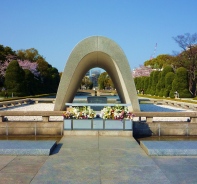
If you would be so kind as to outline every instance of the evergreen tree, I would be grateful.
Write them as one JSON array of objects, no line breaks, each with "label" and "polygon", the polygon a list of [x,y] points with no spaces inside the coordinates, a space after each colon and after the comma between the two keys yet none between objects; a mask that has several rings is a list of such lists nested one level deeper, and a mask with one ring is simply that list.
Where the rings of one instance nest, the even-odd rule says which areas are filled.
[{"label": "evergreen tree", "polygon": [[53,67],[51,67],[48,69],[49,75],[49,80],[51,81],[50,84],[51,82],[50,89],[49,87],[50,92],[55,93],[53,92],[57,92],[58,86],[60,81],[60,77],[59,73],[57,69]]},{"label": "evergreen tree", "polygon": [[144,85],[143,90],[144,88],[144,93],[147,94],[147,90],[149,85],[149,78],[151,77],[145,76],[144,79]]},{"label": "evergreen tree", "polygon": [[156,86],[156,91],[155,95],[158,96],[159,96],[159,92],[160,94],[162,84],[160,83],[162,83],[161,78],[162,71],[161,73],[160,71],[158,78],[158,82]]},{"label": "evergreen tree", "polygon": [[17,61],[14,60],[10,62],[7,68],[5,76],[5,85],[7,90],[9,94],[14,93],[15,96],[21,96],[25,95],[26,87],[25,88],[25,83],[24,78],[25,80],[25,74],[24,70],[20,67]]},{"label": "evergreen tree", "polygon": [[39,78],[41,86],[40,84],[39,89],[40,93],[51,93],[56,92],[59,84],[60,79],[59,74],[57,69],[52,67],[51,65],[42,58],[39,58],[37,61],[38,66],[38,70],[40,74],[40,78]]},{"label": "evergreen tree", "polygon": [[37,90],[36,86],[36,82],[34,76],[31,72],[31,71],[27,69],[23,70],[25,71],[25,88],[26,86],[25,90],[26,89],[25,91],[26,95],[34,95],[38,92],[35,90]]},{"label": "evergreen tree", "polygon": [[137,92],[139,89],[139,92],[141,88],[140,87],[140,77],[136,77],[135,79],[134,77],[134,80]]},{"label": "evergreen tree", "polygon": [[153,75],[151,87],[151,95],[155,95],[156,93],[156,86],[158,82],[159,76],[160,71],[153,71],[153,73],[152,71]]},{"label": "evergreen tree", "polygon": [[165,97],[169,97],[170,96],[170,92],[172,88],[172,83],[175,77],[175,74],[172,72],[168,72],[165,77],[165,88],[164,95]]},{"label": "evergreen tree", "polygon": [[173,72],[173,68],[171,66],[167,66],[162,70],[161,75],[159,82],[159,84],[157,84],[161,86],[158,86],[158,89],[160,88],[160,92],[159,90],[158,95],[162,97],[165,96],[165,77],[168,72]]},{"label": "evergreen tree", "polygon": [[155,73],[151,72],[149,79],[148,87],[147,92],[147,94],[151,94],[151,89],[153,78],[153,74]]},{"label": "evergreen tree", "polygon": [[188,73],[186,69],[183,67],[181,67],[176,70],[175,77],[172,83],[172,91],[171,89],[170,94],[171,98],[176,91],[177,91],[179,95],[180,98],[187,98],[191,97],[191,93],[189,91],[188,77]]}]

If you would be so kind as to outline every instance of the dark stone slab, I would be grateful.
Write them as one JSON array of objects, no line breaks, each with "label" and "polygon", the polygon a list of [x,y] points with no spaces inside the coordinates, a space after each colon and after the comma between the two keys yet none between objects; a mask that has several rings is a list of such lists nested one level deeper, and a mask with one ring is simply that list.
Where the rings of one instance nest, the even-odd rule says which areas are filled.
[{"label": "dark stone slab", "polygon": [[[87,102],[89,103],[102,104],[102,103],[105,104],[107,103],[107,97],[93,96],[91,97],[87,97]],[[91,106],[92,109],[96,111],[99,111],[105,107],[103,106]]]},{"label": "dark stone slab", "polygon": [[148,155],[153,156],[197,156],[197,141],[140,141],[140,145]]},{"label": "dark stone slab", "polygon": [[50,154],[55,147],[56,145],[56,141],[32,141],[12,140],[1,140],[0,143],[0,155],[50,155]]}]

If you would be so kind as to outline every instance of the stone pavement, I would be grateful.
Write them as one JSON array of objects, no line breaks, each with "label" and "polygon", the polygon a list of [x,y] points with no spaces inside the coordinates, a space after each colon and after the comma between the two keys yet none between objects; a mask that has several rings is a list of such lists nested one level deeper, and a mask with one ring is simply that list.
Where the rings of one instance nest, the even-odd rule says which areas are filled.
[{"label": "stone pavement", "polygon": [[183,157],[177,156],[157,156],[151,157],[146,154],[132,137],[92,136],[70,136],[62,138],[51,156],[0,156],[0,183],[7,184],[25,183],[38,184],[64,184],[68,183],[75,184],[85,184],[89,183],[94,184],[100,183],[107,184],[129,183],[134,184],[187,184],[193,184],[197,183],[197,156],[187,156]]},{"label": "stone pavement", "polygon": [[197,141],[140,141],[140,145],[145,152],[150,156],[197,156]]}]

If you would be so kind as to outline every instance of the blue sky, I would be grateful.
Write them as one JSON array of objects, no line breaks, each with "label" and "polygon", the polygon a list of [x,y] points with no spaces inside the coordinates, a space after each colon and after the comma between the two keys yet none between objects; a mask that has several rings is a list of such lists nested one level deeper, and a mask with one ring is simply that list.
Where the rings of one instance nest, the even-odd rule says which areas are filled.
[{"label": "blue sky", "polygon": [[60,72],[64,70],[65,65],[70,53],[77,43],[87,37],[96,35],[108,37],[116,42],[124,51],[130,64],[131,70],[142,64],[149,59],[154,52],[155,45],[157,42],[157,48],[155,53],[155,57],[161,54],[173,54],[173,51],[181,51],[173,39],[175,36],[186,33],[193,33],[197,32],[197,26],[196,22],[197,18],[197,0],[55,0],[0,0],[0,45],[9,46],[14,50],[33,48],[37,49],[41,55],[45,57],[47,62],[58,69]]}]

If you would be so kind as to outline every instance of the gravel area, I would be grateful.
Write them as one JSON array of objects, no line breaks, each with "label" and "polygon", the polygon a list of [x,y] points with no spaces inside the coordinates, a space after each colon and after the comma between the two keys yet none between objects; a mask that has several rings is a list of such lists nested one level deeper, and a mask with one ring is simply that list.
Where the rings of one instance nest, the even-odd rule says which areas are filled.
[{"label": "gravel area", "polygon": [[[6,109],[0,109],[3,111],[52,111],[54,108],[54,104],[50,103],[37,103],[39,104],[23,105],[15,107],[11,107]],[[193,110],[188,110],[171,106],[166,105],[162,105],[144,104],[140,104],[141,111],[144,112],[170,112],[185,111],[190,112]],[[22,121],[26,120],[33,121],[41,121],[43,117],[39,116],[27,116],[29,117],[20,116],[14,117],[16,116],[7,116],[8,120],[10,121],[14,120],[15,121]],[[156,117],[152,119],[155,121],[186,121],[190,118],[188,117]],[[63,120],[63,116],[53,116],[49,118],[52,121],[59,121]],[[137,116],[134,120],[138,120]],[[142,120],[145,120],[145,118],[142,118]]]},{"label": "gravel area", "polygon": [[[54,107],[54,104],[50,103],[37,103],[39,104],[23,105],[15,107],[8,108],[4,109],[0,109],[3,111],[53,111]],[[14,120],[15,121],[22,121],[26,120],[31,121],[42,121],[42,117],[40,116],[24,116],[26,117],[22,116],[7,116],[8,120],[10,121]],[[49,120],[52,121],[61,121],[63,120],[63,116],[51,116]]]}]

